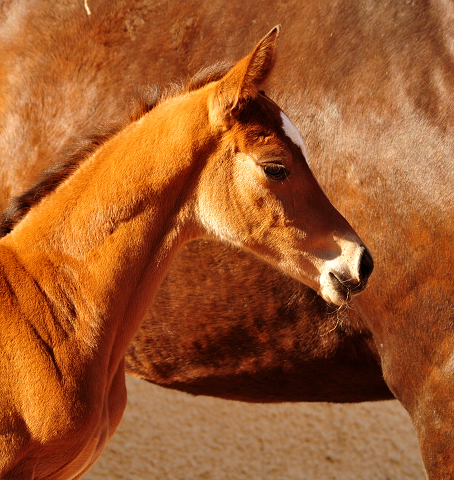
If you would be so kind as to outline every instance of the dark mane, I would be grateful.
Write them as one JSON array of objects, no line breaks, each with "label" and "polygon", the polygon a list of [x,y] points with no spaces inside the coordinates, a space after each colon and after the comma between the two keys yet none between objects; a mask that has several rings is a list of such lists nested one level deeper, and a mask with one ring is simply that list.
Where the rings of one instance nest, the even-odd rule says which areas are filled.
[{"label": "dark mane", "polygon": [[189,81],[187,87],[187,91],[193,91],[203,87],[209,83],[220,80],[230,69],[234,64],[230,62],[218,62],[210,66],[206,67],[199,70]]},{"label": "dark mane", "polygon": [[[54,166],[43,173],[37,183],[22,194],[10,199],[8,205],[0,216],[0,238],[8,234],[30,210],[34,206],[55,189],[77,170],[81,163],[92,154],[104,143],[125,127],[128,122],[118,121],[117,123],[97,128],[95,132],[90,133],[77,143],[64,151],[60,160]],[[188,91],[194,91],[211,82],[216,81],[223,77],[232,64],[218,63],[199,71],[185,84],[174,84],[162,93],[157,86],[146,86],[136,90],[135,95],[132,99],[130,108],[129,123],[137,120],[150,111],[163,99]]]}]

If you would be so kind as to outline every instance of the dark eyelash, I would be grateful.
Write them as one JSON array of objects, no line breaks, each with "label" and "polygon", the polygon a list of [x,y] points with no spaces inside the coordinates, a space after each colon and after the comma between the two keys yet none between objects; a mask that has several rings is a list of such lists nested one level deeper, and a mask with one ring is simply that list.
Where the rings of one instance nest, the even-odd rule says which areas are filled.
[{"label": "dark eyelash", "polygon": [[285,167],[283,165],[274,163],[269,163],[271,164],[266,164],[262,166],[263,169],[268,178],[281,181],[286,179],[287,178],[289,173]]}]

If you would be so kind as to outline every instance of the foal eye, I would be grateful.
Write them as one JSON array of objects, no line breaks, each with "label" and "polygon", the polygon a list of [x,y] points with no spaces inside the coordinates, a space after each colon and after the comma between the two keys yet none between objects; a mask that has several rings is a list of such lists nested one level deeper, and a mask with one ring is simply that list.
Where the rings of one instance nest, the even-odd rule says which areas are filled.
[{"label": "foal eye", "polygon": [[277,180],[284,180],[288,177],[288,172],[284,166],[279,164],[268,164],[263,166],[263,169],[265,173],[270,179]]}]

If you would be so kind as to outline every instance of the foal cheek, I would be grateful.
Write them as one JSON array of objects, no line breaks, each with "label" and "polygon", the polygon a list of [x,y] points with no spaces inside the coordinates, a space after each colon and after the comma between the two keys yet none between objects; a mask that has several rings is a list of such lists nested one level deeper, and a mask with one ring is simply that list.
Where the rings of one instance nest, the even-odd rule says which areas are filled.
[{"label": "foal cheek", "polygon": [[299,212],[303,207],[301,203],[302,197],[295,192],[291,181],[287,180],[280,184],[273,186],[271,194],[275,212],[279,212],[282,217],[282,220],[285,225],[294,226],[299,223]]}]

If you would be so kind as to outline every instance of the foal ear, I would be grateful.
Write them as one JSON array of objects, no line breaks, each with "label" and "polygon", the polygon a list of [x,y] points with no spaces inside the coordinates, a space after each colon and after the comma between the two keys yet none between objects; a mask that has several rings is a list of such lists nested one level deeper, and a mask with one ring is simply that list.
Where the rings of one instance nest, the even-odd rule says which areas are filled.
[{"label": "foal ear", "polygon": [[257,96],[258,88],[267,78],[272,68],[274,62],[277,40],[280,30],[280,25],[276,25],[267,35],[262,38],[250,54],[238,62],[222,79],[218,81],[216,88],[210,99],[209,107],[210,111],[210,120],[216,125],[229,123],[229,118],[236,113],[240,111],[247,101]]}]

